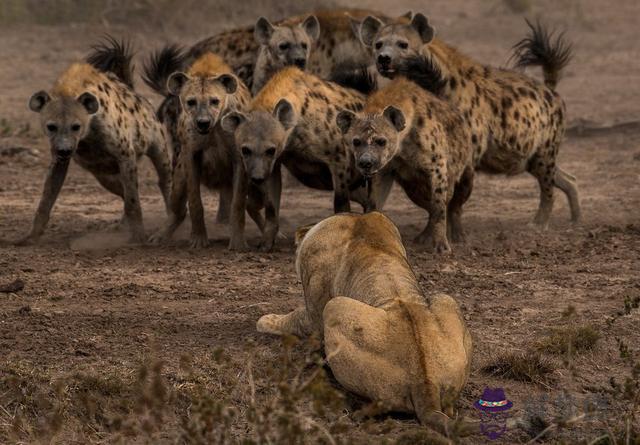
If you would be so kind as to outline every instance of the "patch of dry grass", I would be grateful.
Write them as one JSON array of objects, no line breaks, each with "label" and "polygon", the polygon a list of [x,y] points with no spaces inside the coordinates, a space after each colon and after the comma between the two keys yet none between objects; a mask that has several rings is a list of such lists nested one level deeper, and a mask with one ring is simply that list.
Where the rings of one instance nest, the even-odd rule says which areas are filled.
[{"label": "patch of dry grass", "polygon": [[555,329],[546,337],[537,342],[536,347],[540,352],[552,354],[566,354],[570,355],[577,354],[594,349],[601,336],[600,332],[593,325],[587,325],[573,326],[574,325]]},{"label": "patch of dry grass", "polygon": [[533,383],[540,383],[549,380],[550,374],[555,371],[556,366],[553,361],[536,351],[527,351],[523,352],[509,352],[496,356],[488,363],[481,368],[481,372],[493,376],[522,382]]}]

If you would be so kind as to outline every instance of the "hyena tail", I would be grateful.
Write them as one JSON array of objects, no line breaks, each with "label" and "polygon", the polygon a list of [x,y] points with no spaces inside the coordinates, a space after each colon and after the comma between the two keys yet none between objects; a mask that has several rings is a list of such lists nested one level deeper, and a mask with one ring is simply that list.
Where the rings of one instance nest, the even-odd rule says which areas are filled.
[{"label": "hyena tail", "polygon": [[332,82],[344,87],[356,90],[364,94],[369,94],[377,89],[377,80],[375,75],[368,66],[349,63],[343,63],[337,65],[330,74],[329,79]]},{"label": "hyena tail", "polygon": [[531,34],[519,42],[513,47],[514,51],[512,59],[515,59],[515,66],[519,68],[524,68],[528,66],[541,66],[544,74],[545,83],[550,89],[555,89],[559,79],[562,70],[567,66],[571,59],[573,54],[571,43],[565,39],[565,33],[563,32],[554,37],[555,32],[549,30],[539,22],[533,24],[527,20],[525,21],[531,30]]},{"label": "hyena tail", "polygon": [[441,95],[448,83],[444,77],[440,68],[434,61],[434,60],[423,55],[407,57],[399,62],[397,69],[398,75],[404,76],[426,90],[437,96]]},{"label": "hyena tail", "polygon": [[100,71],[113,73],[125,84],[133,90],[133,82],[134,65],[132,63],[133,53],[131,43],[127,40],[123,39],[119,41],[110,35],[105,35],[102,42],[92,46],[92,51],[87,58],[86,61],[95,68]]},{"label": "hyena tail", "polygon": [[171,74],[183,69],[185,58],[184,49],[177,45],[168,45],[151,55],[144,65],[143,70],[143,80],[148,86],[161,95],[166,96],[169,94],[167,88],[167,81]]}]

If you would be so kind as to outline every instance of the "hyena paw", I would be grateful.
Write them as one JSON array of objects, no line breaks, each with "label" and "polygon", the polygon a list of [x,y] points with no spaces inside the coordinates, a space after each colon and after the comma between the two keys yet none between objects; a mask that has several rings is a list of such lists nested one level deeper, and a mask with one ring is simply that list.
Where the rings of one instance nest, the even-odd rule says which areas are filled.
[{"label": "hyena paw", "polygon": [[12,243],[14,244],[13,245],[20,247],[31,246],[36,244],[38,240],[38,238],[31,235],[27,235],[27,236],[21,238]]},{"label": "hyena paw", "polygon": [[149,236],[147,242],[152,245],[160,245],[165,243],[169,240],[169,236],[163,231],[159,231]]},{"label": "hyena paw", "polygon": [[430,234],[422,233],[414,239],[417,244],[424,245],[432,249],[433,253],[443,254],[452,252],[448,242],[446,238],[442,238],[436,239]]},{"label": "hyena paw", "polygon": [[243,252],[245,252],[249,250],[246,242],[244,238],[239,238],[241,237],[236,238],[232,237],[229,242],[228,249],[232,251]]},{"label": "hyena paw", "polygon": [[466,236],[463,230],[460,229],[456,230],[457,229],[452,229],[451,234],[451,238],[452,242],[457,243],[465,243],[466,241]]},{"label": "hyena paw", "polygon": [[131,234],[131,235],[128,242],[131,244],[145,244],[147,240],[147,238],[143,231],[136,231]]},{"label": "hyena paw", "polygon": [[194,249],[200,249],[208,247],[209,243],[209,241],[206,235],[192,235],[190,241],[190,247]]}]

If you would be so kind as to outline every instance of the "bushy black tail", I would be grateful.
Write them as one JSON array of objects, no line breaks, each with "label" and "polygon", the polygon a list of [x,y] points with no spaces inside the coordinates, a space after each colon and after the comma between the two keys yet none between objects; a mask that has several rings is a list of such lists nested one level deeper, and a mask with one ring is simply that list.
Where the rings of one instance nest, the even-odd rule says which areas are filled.
[{"label": "bushy black tail", "polygon": [[185,58],[184,49],[177,45],[167,45],[162,49],[153,53],[146,62],[143,69],[143,80],[148,86],[158,93],[164,96],[168,96],[167,85],[167,81],[170,75],[183,69]]},{"label": "bushy black tail", "polygon": [[331,72],[329,78],[330,81],[344,87],[356,90],[364,94],[369,94],[377,89],[377,81],[375,76],[366,65],[361,65],[349,63],[338,64]]},{"label": "bushy black tail", "polygon": [[572,57],[572,44],[566,40],[564,32],[560,33],[554,40],[554,32],[549,30],[538,21],[535,25],[527,20],[525,21],[531,30],[531,34],[519,42],[513,47],[514,51],[512,59],[515,59],[515,66],[521,68],[529,66],[541,66],[544,74],[545,84],[552,89],[556,87],[562,70],[567,66]]},{"label": "bushy black tail", "polygon": [[113,73],[125,84],[133,89],[133,77],[134,67],[132,63],[133,54],[131,45],[129,41],[125,39],[119,41],[110,35],[106,35],[100,43],[92,46],[92,51],[86,59],[87,62],[100,71]]},{"label": "bushy black tail", "polygon": [[421,55],[407,58],[402,60],[397,66],[397,73],[416,83],[422,88],[437,96],[441,95],[447,85],[447,80],[444,78],[440,69],[430,58]]}]

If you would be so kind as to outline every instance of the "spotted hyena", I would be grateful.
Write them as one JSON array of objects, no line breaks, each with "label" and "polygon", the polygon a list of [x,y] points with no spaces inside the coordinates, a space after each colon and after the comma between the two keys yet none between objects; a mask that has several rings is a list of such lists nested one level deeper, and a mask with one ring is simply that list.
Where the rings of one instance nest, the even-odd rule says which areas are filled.
[{"label": "spotted hyena", "polygon": [[274,209],[273,224],[277,224],[281,187],[280,168],[282,164],[303,184],[317,189],[334,190],[334,212],[350,212],[350,199],[356,200],[367,210],[381,208],[389,191],[392,181],[386,174],[372,180],[370,194],[367,190],[365,178],[357,172],[352,157],[342,144],[342,136],[334,120],[339,110],[361,111],[366,97],[362,93],[319,78],[294,67],[288,67],[276,74],[253,100],[245,113],[230,113],[223,118],[223,127],[234,135],[236,146],[240,149],[250,181],[266,184],[265,192]]},{"label": "spotted hyena", "polygon": [[[206,247],[208,240],[200,191],[201,184],[231,197],[230,236],[229,248],[235,250],[246,250],[244,234],[244,215],[247,208],[247,196],[250,192],[240,152],[235,147],[232,137],[220,128],[220,118],[225,113],[243,109],[249,104],[250,96],[248,89],[232,72],[231,68],[217,55],[206,53],[193,63],[187,72],[175,72],[167,78],[168,93],[177,98],[180,108],[176,117],[176,136],[180,149],[174,170],[171,198],[172,216],[164,227],[153,238],[154,242],[169,238],[184,219],[187,200],[192,224],[191,243],[192,247]],[[247,209],[262,230],[264,224],[254,204]]]},{"label": "spotted hyena", "polygon": [[79,165],[93,174],[101,185],[111,192],[121,197],[125,203],[123,221],[129,225],[132,241],[143,242],[145,238],[138,188],[137,163],[145,153],[152,161],[159,177],[159,185],[166,203],[170,189],[171,163],[167,137],[164,127],[156,118],[152,105],[133,90],[130,46],[110,38],[102,45],[96,46],[86,62],[73,64],[58,78],[51,90],[36,92],[30,99],[29,108],[39,114],[43,131],[50,143],[52,157],[42,195],[30,233],[20,243],[33,243],[42,235],[66,176],[70,159],[74,159]]},{"label": "spotted hyena", "polygon": [[297,66],[323,78],[328,78],[333,69],[346,61],[359,64],[368,63],[371,51],[361,45],[355,32],[363,19],[372,14],[387,22],[396,21],[407,21],[410,13],[395,19],[390,18],[369,10],[357,9],[335,9],[290,17],[271,24],[267,18],[260,18],[254,26],[226,31],[198,42],[187,51],[184,62],[187,65],[205,52],[212,52],[221,56],[255,94],[268,80],[274,73],[286,66]]},{"label": "spotted hyena", "polygon": [[473,179],[472,149],[469,143],[469,129],[462,124],[462,118],[453,106],[429,93],[416,84],[404,78],[398,78],[368,97],[362,112],[342,111],[336,116],[336,121],[344,136],[345,147],[353,153],[358,170],[365,176],[371,176],[383,171],[390,171],[412,201],[429,212],[429,221],[423,232],[416,238],[417,242],[426,244],[439,253],[450,251],[447,234],[447,225],[453,241],[461,241],[463,237],[461,221],[462,206],[470,196]]},{"label": "spotted hyena", "polygon": [[542,84],[520,72],[496,68],[479,63],[452,47],[435,38],[435,30],[424,15],[416,14],[410,23],[386,25],[374,16],[366,18],[359,29],[362,43],[372,48],[377,69],[383,76],[392,78],[399,73],[407,75],[457,107],[470,131],[469,143],[473,146],[477,169],[487,172],[513,175],[526,171],[538,179],[540,190],[540,202],[535,222],[543,228],[547,227],[552,209],[554,187],[561,189],[568,197],[573,222],[580,220],[580,207],[575,178],[559,167],[556,162],[566,123],[565,105],[555,88],[561,72],[571,59],[571,48],[561,36],[555,39],[542,25],[530,25],[533,34],[516,45],[517,65],[521,67],[532,65],[542,65],[545,80]]}]

